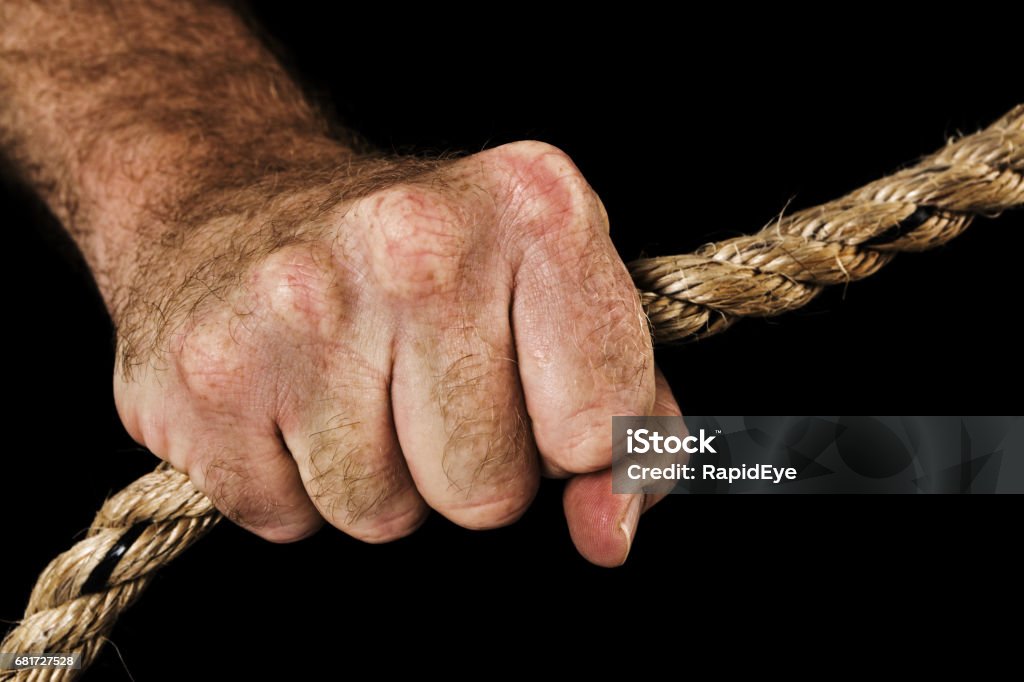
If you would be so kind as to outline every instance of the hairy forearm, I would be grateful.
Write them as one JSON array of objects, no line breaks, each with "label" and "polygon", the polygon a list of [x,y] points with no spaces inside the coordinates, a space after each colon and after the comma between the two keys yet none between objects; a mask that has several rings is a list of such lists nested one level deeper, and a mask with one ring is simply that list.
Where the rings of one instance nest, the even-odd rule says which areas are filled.
[{"label": "hairy forearm", "polygon": [[153,245],[174,243],[185,249],[193,231],[216,217],[251,212],[281,189],[300,182],[312,191],[318,174],[327,185],[341,173],[352,155],[347,146],[329,137],[327,125],[268,51],[229,7],[199,0],[113,0],[102,2],[4,0],[0,7],[0,147],[18,171],[39,192],[79,244],[116,319],[136,270],[152,259]]},{"label": "hairy forearm", "polygon": [[515,519],[534,498],[541,470],[580,475],[565,490],[566,517],[582,553],[601,565],[617,565],[628,553],[644,497],[612,494],[605,414],[680,414],[663,380],[656,384],[650,335],[636,291],[608,236],[607,212],[572,161],[560,150],[539,142],[513,143],[458,159],[393,158],[359,153],[337,139],[280,66],[228,6],[191,0],[0,0],[0,145],[66,224],[92,267],[118,329],[114,400],[131,437],[182,471],[227,514],[270,540],[305,538],[324,518],[349,533],[378,543],[415,531],[431,506],[466,528],[498,527]]}]

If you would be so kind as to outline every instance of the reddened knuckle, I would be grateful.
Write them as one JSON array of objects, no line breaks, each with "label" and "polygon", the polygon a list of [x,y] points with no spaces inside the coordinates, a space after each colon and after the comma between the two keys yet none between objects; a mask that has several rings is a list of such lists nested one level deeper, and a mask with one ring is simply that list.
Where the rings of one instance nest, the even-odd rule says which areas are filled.
[{"label": "reddened knuckle", "polygon": [[[498,148],[506,162],[517,167],[541,172],[541,176],[534,178],[538,180],[549,179],[556,179],[562,177],[583,177],[567,153],[555,146],[544,142],[533,140],[526,140],[511,143]],[[548,175],[544,176],[545,171]]]},{"label": "reddened knuckle", "polygon": [[163,423],[171,427],[183,417],[174,411],[183,409],[192,417],[233,414],[248,417],[256,414],[273,413],[280,393],[278,385],[283,372],[272,363],[272,350],[263,342],[258,346],[240,339],[233,320],[221,324],[207,323],[186,333],[173,356],[174,384],[164,389],[169,400],[156,404],[159,410],[173,410],[163,415]]},{"label": "reddened knuckle", "polygon": [[378,284],[385,293],[401,298],[417,298],[434,293],[450,291],[455,283],[468,248],[468,231],[463,214],[452,198],[440,190],[410,185],[400,185],[373,194],[362,201],[369,224],[367,232],[372,269]]},{"label": "reddened knuckle", "polygon": [[196,327],[182,336],[179,348],[174,357],[177,365],[178,374],[192,395],[201,398],[209,398],[227,389],[237,387],[239,383],[247,374],[244,354],[238,352],[238,345],[229,332],[221,325],[208,323]]},{"label": "reddened knuckle", "polygon": [[265,258],[254,271],[252,286],[261,310],[267,311],[276,320],[283,320],[290,326],[318,326],[322,321],[333,319],[339,300],[336,274],[333,270],[330,250],[311,244],[286,246]]},{"label": "reddened knuckle", "polygon": [[510,180],[510,194],[513,205],[511,214],[519,218],[516,224],[530,235],[543,238],[556,233],[561,240],[566,232],[581,239],[593,229],[605,227],[606,218],[599,200],[581,172],[566,153],[550,144],[534,141],[510,143],[493,151]]}]

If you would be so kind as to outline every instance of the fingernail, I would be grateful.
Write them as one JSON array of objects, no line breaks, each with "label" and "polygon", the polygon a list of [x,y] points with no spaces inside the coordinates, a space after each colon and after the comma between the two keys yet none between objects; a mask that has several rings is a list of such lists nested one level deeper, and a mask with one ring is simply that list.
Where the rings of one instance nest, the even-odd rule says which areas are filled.
[{"label": "fingernail", "polygon": [[636,494],[627,506],[621,521],[619,525],[626,539],[626,551],[623,558],[624,563],[629,554],[634,536],[635,536],[644,499],[644,495]]}]

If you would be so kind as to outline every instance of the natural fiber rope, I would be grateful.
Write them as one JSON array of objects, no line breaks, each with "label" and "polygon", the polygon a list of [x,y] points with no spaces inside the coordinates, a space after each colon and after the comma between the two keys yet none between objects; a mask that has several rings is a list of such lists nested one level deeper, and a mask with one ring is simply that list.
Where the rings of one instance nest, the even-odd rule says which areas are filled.
[{"label": "natural fiber rope", "polygon": [[[759,233],[706,245],[693,254],[639,260],[630,266],[658,343],[705,336],[722,330],[740,317],[775,315],[805,304],[826,285],[857,280],[875,272],[899,251],[921,251],[944,243],[964,231],[975,215],[993,215],[1024,203],[1024,105],[1019,105],[989,128],[955,141],[915,165],[866,186],[842,198],[777,220]],[[154,574],[207,532],[221,517],[209,500],[181,473],[162,465],[109,499],[94,520],[86,538],[55,559],[39,577],[23,619],[0,644],[0,653],[82,653],[84,669],[96,656],[120,613],[136,600]],[[0,672],[0,680],[71,680],[80,671],[38,669]]]},{"label": "natural fiber rope", "polygon": [[1019,105],[987,129],[955,141],[915,165],[867,185],[839,199],[779,219],[756,234],[705,245],[692,254],[643,259],[629,266],[659,343],[718,333],[743,316],[773,316],[804,305],[827,285],[854,281],[875,273],[899,251],[921,251],[941,245],[965,231],[975,215],[991,216],[1024,203],[1024,105]]},{"label": "natural fiber rope", "polygon": [[[140,478],[107,500],[93,521],[86,538],[56,558],[44,569],[33,590],[23,619],[0,644],[0,653],[81,653],[83,671],[98,653],[121,612],[137,599],[158,569],[168,563],[202,536],[220,520],[220,515],[206,496],[197,490],[186,476],[162,463],[156,470]],[[0,680],[72,680],[81,670],[57,669],[0,670]],[[103,573],[101,581],[96,585],[97,572]]]}]

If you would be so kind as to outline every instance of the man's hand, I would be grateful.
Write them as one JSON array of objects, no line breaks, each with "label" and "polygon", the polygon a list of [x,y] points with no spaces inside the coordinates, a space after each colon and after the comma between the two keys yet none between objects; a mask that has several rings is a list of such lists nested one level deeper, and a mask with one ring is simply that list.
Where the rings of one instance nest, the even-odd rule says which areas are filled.
[{"label": "man's hand", "polygon": [[[217,35],[217,41],[168,42],[156,64],[127,38],[121,52],[107,53],[105,9],[90,8],[74,25],[98,27],[95,41],[75,37],[83,54],[47,56],[45,42],[33,44],[29,27],[52,35],[74,9],[13,2],[0,32],[0,84],[15,104],[0,109],[0,138],[73,233],[91,265],[118,326],[117,406],[131,436],[184,472],[231,518],[269,540],[289,542],[311,534],[324,519],[353,536],[377,543],[413,532],[431,507],[465,528],[493,528],[518,519],[534,497],[540,475],[574,476],[565,489],[566,514],[575,543],[588,559],[606,566],[624,561],[640,514],[654,499],[611,494],[611,415],[679,414],[671,392],[654,367],[648,328],[633,285],[608,236],[608,220],[601,202],[565,154],[540,142],[515,143],[452,162],[424,162],[364,157],[327,137],[322,123],[271,59],[227,11],[184,3],[122,3],[112,26],[137,18],[151,36],[188,25],[195,35]],[[110,67],[90,90],[74,72],[76,58],[93,75]],[[125,100],[139,105],[130,116],[101,114]],[[63,86],[64,109],[46,99],[56,87]],[[62,134],[73,143],[68,150],[52,142]],[[135,95],[161,78],[153,94]],[[178,105],[191,116],[167,117]],[[168,62],[179,70],[163,76]]]},{"label": "man's hand", "polygon": [[[129,331],[116,393],[119,410],[132,437],[188,474],[233,519],[271,541],[297,540],[316,529],[322,517],[349,534],[373,542],[392,540],[415,530],[431,507],[468,528],[491,528],[515,521],[533,499],[541,470],[558,475],[594,472],[610,466],[610,415],[651,413],[656,392],[649,332],[633,286],[608,237],[608,222],[600,201],[565,154],[540,142],[510,144],[437,168],[322,211],[317,207],[296,224],[302,198],[278,197],[281,212],[232,218],[201,229],[203,245],[196,261],[164,260],[186,286],[139,300],[144,310],[127,315],[143,328]],[[567,512],[583,538],[588,524],[608,524],[583,507],[588,501],[570,497]],[[622,561],[626,548],[621,541],[610,556],[599,546],[582,548],[603,564]],[[268,228],[279,219],[295,226],[286,235]]]}]

